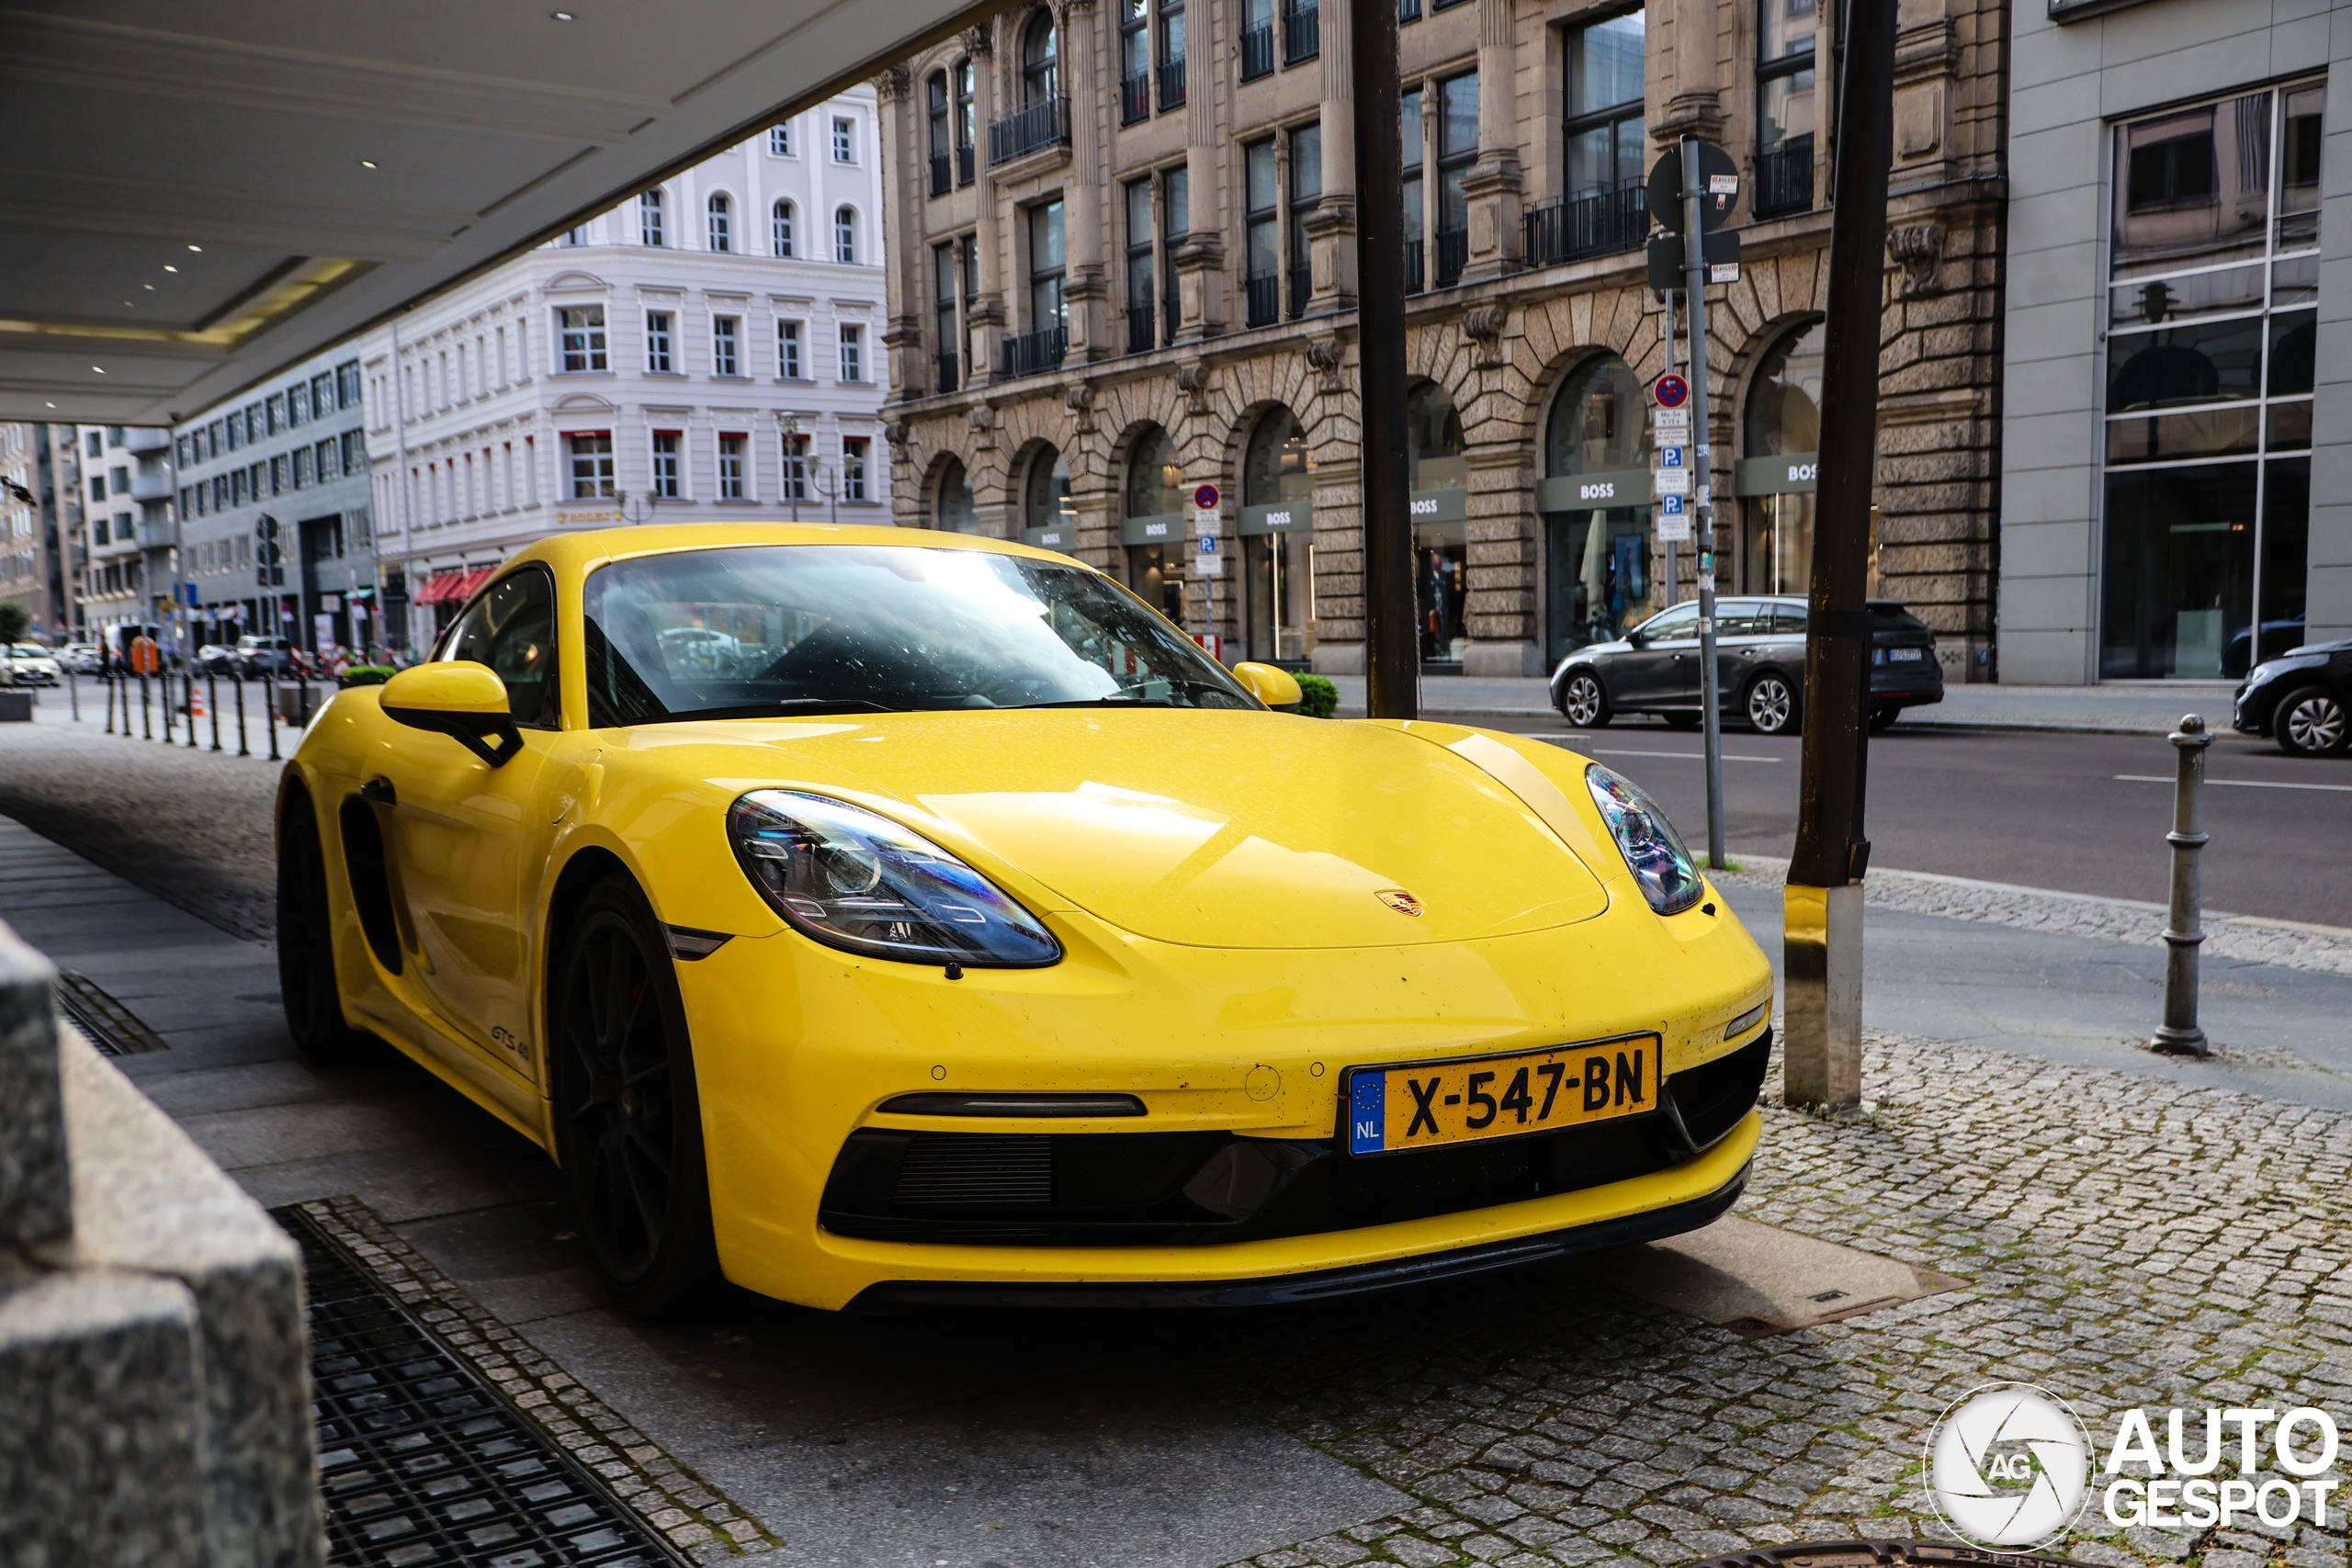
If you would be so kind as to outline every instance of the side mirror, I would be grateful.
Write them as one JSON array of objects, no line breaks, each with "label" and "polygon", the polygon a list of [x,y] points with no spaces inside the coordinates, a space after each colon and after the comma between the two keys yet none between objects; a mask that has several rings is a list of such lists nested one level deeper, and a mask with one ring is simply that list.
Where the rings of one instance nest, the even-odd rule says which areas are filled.
[{"label": "side mirror", "polygon": [[1232,673],[1255,697],[1270,708],[1281,710],[1295,709],[1304,696],[1295,678],[1287,671],[1272,665],[1257,662],[1241,662],[1233,667]]},{"label": "side mirror", "polygon": [[1635,649],[1647,647],[1651,639],[1645,632],[1638,629],[1631,629],[1624,634],[1623,640],[1630,646]]},{"label": "side mirror", "polygon": [[450,736],[492,768],[501,767],[519,751],[522,738],[512,718],[510,700],[503,682],[486,665],[468,660],[422,664],[390,676],[379,690],[384,714],[404,726]]}]

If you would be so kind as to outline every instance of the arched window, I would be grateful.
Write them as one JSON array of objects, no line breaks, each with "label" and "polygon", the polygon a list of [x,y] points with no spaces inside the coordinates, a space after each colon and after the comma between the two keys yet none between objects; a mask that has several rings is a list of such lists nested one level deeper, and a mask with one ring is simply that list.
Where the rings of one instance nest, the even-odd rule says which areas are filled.
[{"label": "arched window", "polygon": [[[1066,458],[1057,448],[1047,446],[1039,448],[1030,460],[1023,497],[1023,528],[1027,529],[1051,529],[1075,520],[1069,499],[1069,473]],[[1063,539],[1060,547],[1067,549],[1075,540]]]},{"label": "arched window", "polygon": [[837,263],[854,264],[856,260],[855,217],[853,208],[843,206],[838,209],[834,216],[834,247]]},{"label": "arched window", "polygon": [[1300,660],[1311,654],[1314,457],[1305,431],[1290,408],[1278,406],[1263,414],[1253,428],[1245,449],[1241,476],[1241,536],[1244,657],[1255,660]]},{"label": "arched window", "polygon": [[723,194],[715,194],[708,198],[707,207],[708,248],[715,253],[731,252],[731,201]]},{"label": "arched window", "polygon": [[1553,660],[1587,644],[1611,639],[1649,611],[1653,591],[1649,564],[1651,511],[1645,504],[1650,452],[1643,388],[1623,357],[1605,353],[1587,359],[1565,377],[1547,416],[1544,451],[1547,479],[1576,481],[1544,486],[1547,654]]},{"label": "arched window", "polygon": [[1042,7],[1034,14],[1023,35],[1023,102],[1024,107],[1049,101],[1058,96],[1057,37],[1051,10]]},{"label": "arched window", "polygon": [[647,246],[659,247],[666,244],[663,198],[662,191],[655,189],[642,193],[639,199],[640,232],[641,243]]},{"label": "arched window", "polygon": [[792,258],[795,254],[795,238],[794,233],[795,213],[794,203],[786,199],[779,199],[772,206],[774,254],[780,258]]},{"label": "arched window", "polygon": [[1815,511],[1814,480],[1818,445],[1823,372],[1824,325],[1818,320],[1788,333],[1761,360],[1750,384],[1743,417],[1743,456],[1749,460],[1767,457],[1776,461],[1753,465],[1742,478],[1744,519],[1740,581],[1744,592],[1768,593],[1803,593],[1808,591]]},{"label": "arched window", "polygon": [[1408,487],[1413,493],[1417,611],[1422,658],[1426,662],[1453,663],[1461,658],[1466,607],[1466,507],[1467,467],[1463,423],[1449,391],[1439,383],[1425,380],[1408,390],[1407,404]]},{"label": "arched window", "polygon": [[934,526],[941,530],[975,535],[978,529],[974,494],[966,468],[959,459],[950,457],[941,472],[934,503]]},{"label": "arched window", "polygon": [[1182,515],[1182,470],[1175,445],[1163,428],[1148,425],[1136,438],[1128,465],[1124,489],[1128,586],[1178,625],[1183,625],[1184,525]]}]

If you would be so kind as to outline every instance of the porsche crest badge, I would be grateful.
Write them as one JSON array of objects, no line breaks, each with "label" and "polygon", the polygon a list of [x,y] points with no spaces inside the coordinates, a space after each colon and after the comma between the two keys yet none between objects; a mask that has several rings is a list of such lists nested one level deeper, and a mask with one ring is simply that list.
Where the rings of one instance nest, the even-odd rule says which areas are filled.
[{"label": "porsche crest badge", "polygon": [[1387,907],[1405,916],[1418,918],[1423,911],[1423,905],[1415,896],[1402,889],[1386,889],[1376,892],[1374,896]]}]

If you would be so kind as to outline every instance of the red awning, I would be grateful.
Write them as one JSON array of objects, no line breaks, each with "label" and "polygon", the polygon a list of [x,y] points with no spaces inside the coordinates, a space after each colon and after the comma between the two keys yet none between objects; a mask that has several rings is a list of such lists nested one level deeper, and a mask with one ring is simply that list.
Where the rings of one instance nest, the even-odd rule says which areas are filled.
[{"label": "red awning", "polygon": [[458,569],[435,572],[412,599],[412,604],[425,604],[466,602],[486,582],[496,569],[492,566],[475,569]]},{"label": "red awning", "polygon": [[471,598],[481,588],[486,584],[497,570],[496,566],[488,566],[468,571],[451,597],[458,602],[462,603]]}]

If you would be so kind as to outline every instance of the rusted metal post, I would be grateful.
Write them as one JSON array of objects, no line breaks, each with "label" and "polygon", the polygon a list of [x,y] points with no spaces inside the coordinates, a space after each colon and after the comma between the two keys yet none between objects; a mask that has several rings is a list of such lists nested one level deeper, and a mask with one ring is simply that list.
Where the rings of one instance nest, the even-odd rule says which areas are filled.
[{"label": "rusted metal post", "polygon": [[2201,827],[2201,795],[2205,754],[2212,739],[2199,714],[2187,714],[2168,739],[2176,747],[2177,766],[2173,828],[2166,837],[2173,855],[2167,929],[2162,933],[2168,949],[2163,1021],[2148,1043],[2150,1050],[2204,1058],[2211,1054],[2209,1039],[2198,1023],[2200,946],[2206,936],[2200,926],[2201,876],[2199,855],[2209,840]]}]

